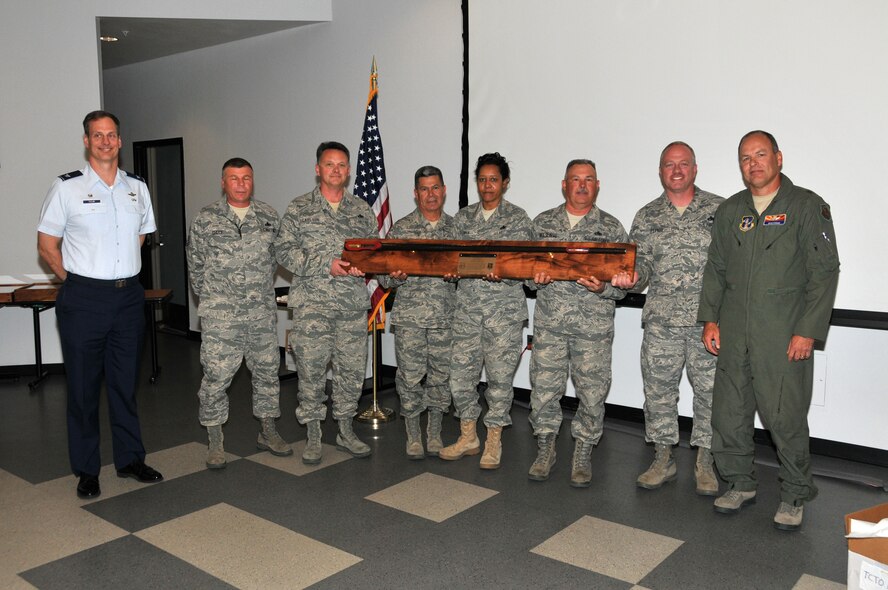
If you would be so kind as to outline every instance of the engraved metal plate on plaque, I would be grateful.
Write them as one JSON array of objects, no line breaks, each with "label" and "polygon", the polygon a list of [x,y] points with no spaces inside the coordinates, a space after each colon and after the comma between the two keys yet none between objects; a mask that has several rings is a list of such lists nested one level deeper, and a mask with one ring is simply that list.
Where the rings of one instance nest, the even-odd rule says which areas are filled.
[{"label": "engraved metal plate on plaque", "polygon": [[460,253],[457,271],[457,275],[464,276],[471,276],[486,275],[494,272],[496,260],[496,255],[486,254],[464,253]]}]

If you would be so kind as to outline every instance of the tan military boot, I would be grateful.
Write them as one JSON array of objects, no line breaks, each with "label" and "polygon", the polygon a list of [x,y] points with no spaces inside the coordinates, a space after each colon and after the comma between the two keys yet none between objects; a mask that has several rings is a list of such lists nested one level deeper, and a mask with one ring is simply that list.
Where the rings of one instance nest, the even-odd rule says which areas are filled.
[{"label": "tan military boot", "polygon": [[284,441],[277,432],[275,426],[275,417],[265,417],[261,419],[262,429],[258,435],[257,446],[260,450],[265,450],[276,456],[287,456],[292,455],[293,451],[289,444]]},{"label": "tan military boot", "polygon": [[414,460],[420,460],[425,458],[425,453],[422,442],[420,419],[420,415],[413,417],[406,417],[405,419],[407,438],[406,449],[406,453],[409,459]]},{"label": "tan military boot", "polygon": [[498,469],[500,465],[502,450],[501,436],[502,432],[502,427],[491,427],[487,429],[487,437],[484,450],[479,465],[481,469],[491,470]]},{"label": "tan military boot", "polygon": [[354,457],[359,458],[367,457],[371,454],[371,450],[369,446],[360,440],[353,432],[351,419],[339,420],[339,433],[336,438],[337,448],[347,452]]},{"label": "tan military boot", "polygon": [[442,410],[431,408],[428,413],[426,454],[433,456],[438,456],[443,447],[443,442],[441,438],[441,430],[443,414]]},{"label": "tan military boot", "polygon": [[579,487],[583,488],[591,486],[591,451],[593,447],[593,443],[580,441],[578,438],[575,442],[572,464],[570,484],[573,487]]},{"label": "tan military boot", "polygon": [[529,479],[537,481],[546,481],[549,477],[550,471],[556,460],[555,442],[556,438],[555,434],[551,433],[538,436],[538,454],[528,473]]},{"label": "tan military boot", "polygon": [[804,506],[795,506],[785,502],[781,502],[775,515],[773,520],[776,528],[780,530],[789,531],[797,531],[802,525]]},{"label": "tan military boot", "polygon": [[309,465],[315,465],[320,463],[322,458],[322,445],[321,441],[322,435],[321,426],[319,421],[315,420],[307,422],[307,437],[302,456],[302,463]]},{"label": "tan military boot", "polygon": [[666,482],[675,479],[677,471],[676,465],[672,453],[672,447],[669,445],[657,444],[655,448],[655,458],[648,470],[637,477],[637,486],[646,489],[656,489],[662,486]]},{"label": "tan military boot", "polygon": [[227,462],[223,446],[223,434],[221,425],[207,427],[209,441],[206,462],[207,469],[221,469],[226,467]]},{"label": "tan military boot", "polygon": [[455,443],[442,449],[439,453],[439,458],[446,460],[457,460],[465,456],[476,455],[480,453],[480,442],[477,437],[476,432],[476,421],[472,420],[461,420],[460,425],[461,434]]},{"label": "tan military boot", "polygon": [[717,496],[719,487],[718,480],[713,468],[713,457],[709,448],[699,447],[694,471],[696,484],[696,492],[698,495],[711,496]]},{"label": "tan military boot", "polygon": [[756,503],[756,491],[743,491],[731,489],[714,501],[713,507],[715,511],[724,514],[734,514],[739,513],[741,509],[745,506]]}]

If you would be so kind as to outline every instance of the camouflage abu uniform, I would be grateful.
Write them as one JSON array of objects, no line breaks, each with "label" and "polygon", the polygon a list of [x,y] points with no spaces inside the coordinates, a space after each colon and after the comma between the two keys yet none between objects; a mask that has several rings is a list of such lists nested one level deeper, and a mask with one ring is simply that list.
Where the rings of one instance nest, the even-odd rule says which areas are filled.
[{"label": "camouflage abu uniform", "polygon": [[[579,442],[596,444],[602,435],[603,427],[604,403],[611,383],[611,363],[615,301],[625,297],[625,291],[607,283],[602,294],[594,293],[573,281],[556,281],[538,288],[534,317],[534,343],[530,366],[530,376],[532,389],[530,421],[537,436],[558,432],[562,419],[560,401],[566,390],[567,377],[570,372],[580,404],[571,425],[572,436]],[[572,229],[569,222],[566,206],[562,204],[537,216],[533,223],[535,239],[549,241],[626,242],[627,236],[622,224],[614,217],[594,206]]]},{"label": "camouflage abu uniform", "polygon": [[191,225],[187,248],[187,259],[192,289],[199,299],[198,314],[201,319],[202,339],[200,356],[204,374],[198,395],[200,400],[199,420],[203,426],[218,426],[227,422],[229,410],[227,389],[244,358],[251,373],[253,389],[253,413],[257,418],[279,417],[279,371],[280,361],[276,324],[276,305],[273,287],[273,276],[277,267],[274,244],[280,225],[278,214],[271,206],[254,199],[242,223],[224,198],[203,208]]},{"label": "camouflage abu uniform", "polygon": [[[450,386],[457,415],[463,420],[477,421],[481,411],[477,389],[483,364],[486,372],[488,386],[485,396],[489,407],[483,423],[490,428],[511,425],[510,411],[513,395],[513,381],[522,347],[522,331],[528,316],[522,281],[510,280],[495,282],[474,279],[459,279],[456,306],[452,325],[453,339]],[[503,199],[489,220],[484,220],[481,203],[472,204],[460,210],[453,218],[457,240],[532,240],[531,221],[523,209]]]},{"label": "camouflage abu uniform", "polygon": [[[385,275],[378,275],[377,279],[384,288],[397,287],[390,321],[393,328],[397,361],[396,386],[401,404],[401,414],[408,418],[418,416],[428,408],[434,408],[446,413],[450,405],[450,385],[451,325],[455,300],[455,284],[446,282],[437,277],[410,277],[405,280],[397,280]],[[394,239],[454,239],[453,218],[443,212],[435,227],[416,209],[393,225],[388,237]],[[420,384],[424,376],[426,384]]]},{"label": "camouflage abu uniform", "polygon": [[644,334],[641,352],[641,364],[645,397],[644,410],[647,441],[660,445],[675,445],[678,441],[678,395],[683,366],[687,367],[688,378],[693,388],[693,426],[690,445],[710,449],[712,436],[711,419],[712,394],[717,357],[708,353],[701,340],[702,325],[697,322],[697,312],[715,211],[724,199],[695,187],[693,199],[681,215],[665,193],[640,209],[633,222],[630,239],[638,244],[636,263],[639,280],[634,290],[641,292],[647,285],[648,293],[642,316]]},{"label": "camouflage abu uniform", "polygon": [[366,371],[367,343],[367,312],[370,304],[369,295],[363,278],[351,276],[331,276],[330,271],[332,261],[340,257],[345,239],[378,237],[376,218],[367,203],[346,191],[335,212],[316,186],[313,191],[293,199],[284,216],[276,244],[277,261],[293,274],[287,302],[292,313],[293,325],[290,341],[298,374],[298,407],[295,415],[301,424],[325,419],[325,404],[326,366],[333,360],[332,395],[334,420],[350,420],[356,413]]}]

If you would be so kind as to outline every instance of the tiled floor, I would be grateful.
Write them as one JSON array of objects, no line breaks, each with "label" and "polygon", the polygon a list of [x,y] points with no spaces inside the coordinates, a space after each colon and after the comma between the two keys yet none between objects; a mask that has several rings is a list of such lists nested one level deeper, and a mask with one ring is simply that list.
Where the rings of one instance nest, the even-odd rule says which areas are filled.
[{"label": "tiled floor", "polygon": [[[536,451],[524,407],[513,407],[514,426],[504,432],[503,468],[492,472],[479,470],[477,456],[454,462],[406,460],[402,420],[375,428],[357,423],[354,430],[374,449],[371,458],[354,459],[326,443],[321,465],[306,467],[299,459],[306,432],[294,419],[296,382],[283,383],[281,435],[295,442],[293,457],[275,457],[254,448],[258,422],[250,416],[249,382],[242,370],[232,386],[232,417],[225,429],[227,469],[205,470],[205,431],[197,424],[198,343],[161,334],[162,375],[157,385],[141,387],[140,410],[149,463],[165,475],[164,482],[147,486],[119,477],[107,465],[101,474],[102,496],[90,502],[76,498],[76,479],[68,473],[64,423],[64,380],[55,374],[36,393],[29,393],[25,380],[0,383],[0,588],[524,588],[683,589],[742,588],[824,590],[844,587],[846,559],[842,517],[846,513],[888,500],[884,490],[818,477],[821,496],[807,508],[804,527],[799,533],[783,533],[770,526],[778,502],[776,470],[767,464],[773,454],[761,448],[759,502],[731,518],[713,513],[710,499],[693,494],[693,450],[678,447],[679,478],[657,491],[638,490],[633,481],[651,460],[652,451],[644,445],[640,425],[611,422],[593,456],[594,483],[586,490],[568,486],[572,444],[565,424],[557,444],[559,459],[548,482],[531,482],[525,475]],[[887,469],[830,460],[832,468],[885,481]],[[445,418],[445,443],[456,438],[458,422]],[[336,425],[328,419],[323,440],[333,443]],[[106,419],[101,452],[110,459]],[[397,408],[395,396],[385,393],[381,404]]]}]

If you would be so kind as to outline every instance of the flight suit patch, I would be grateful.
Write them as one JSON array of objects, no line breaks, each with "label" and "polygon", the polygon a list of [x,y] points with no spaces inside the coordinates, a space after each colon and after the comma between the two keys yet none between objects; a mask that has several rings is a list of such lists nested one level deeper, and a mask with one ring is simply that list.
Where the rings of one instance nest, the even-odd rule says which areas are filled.
[{"label": "flight suit patch", "polygon": [[739,225],[739,229],[744,232],[747,232],[755,227],[755,223],[754,216],[749,215],[742,217]]},{"label": "flight suit patch", "polygon": [[781,214],[766,215],[763,222],[763,226],[776,225],[785,225],[786,221],[786,212]]},{"label": "flight suit patch", "polygon": [[831,213],[828,205],[824,204],[821,207],[821,213],[822,217],[828,221],[831,221]]}]

